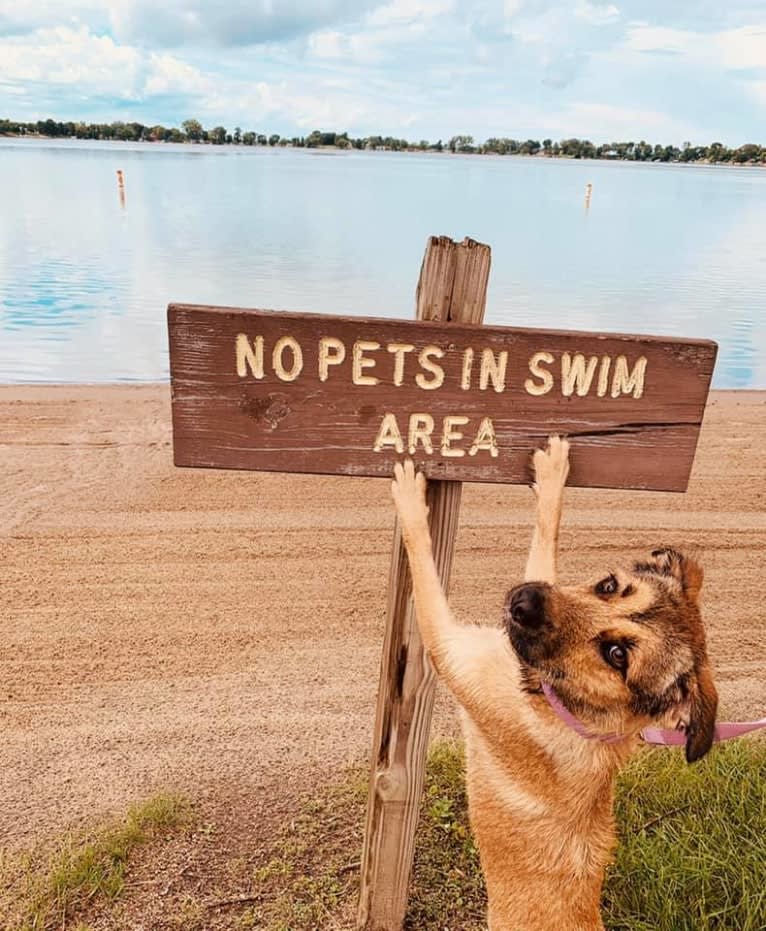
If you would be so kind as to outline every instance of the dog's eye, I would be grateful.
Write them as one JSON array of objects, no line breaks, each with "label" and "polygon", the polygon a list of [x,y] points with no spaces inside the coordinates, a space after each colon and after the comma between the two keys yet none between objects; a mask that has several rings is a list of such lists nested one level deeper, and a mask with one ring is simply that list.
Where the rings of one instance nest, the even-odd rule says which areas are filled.
[{"label": "dog's eye", "polygon": [[618,589],[618,582],[614,574],[610,574],[610,575],[596,584],[595,589],[595,593],[600,596],[611,595],[616,593]]},{"label": "dog's eye", "polygon": [[606,642],[601,644],[601,650],[603,657],[607,663],[618,671],[623,672],[627,669],[628,661],[628,651],[623,645],[615,643],[610,643]]}]

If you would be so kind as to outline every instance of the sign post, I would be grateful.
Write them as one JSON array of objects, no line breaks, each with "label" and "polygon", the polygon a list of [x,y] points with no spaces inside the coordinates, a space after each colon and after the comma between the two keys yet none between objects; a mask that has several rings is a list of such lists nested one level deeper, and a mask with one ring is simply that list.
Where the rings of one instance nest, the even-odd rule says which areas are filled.
[{"label": "sign post", "polygon": [[[570,485],[686,491],[718,347],[710,341],[482,326],[490,261],[490,247],[468,240],[458,244],[445,237],[433,237],[427,246],[417,293],[417,322],[177,305],[168,308],[175,465],[184,466],[391,477],[394,463],[409,454],[429,479],[430,524],[436,562],[444,587],[448,587],[463,482],[527,483],[530,455],[553,433],[570,438]],[[406,554],[397,528],[394,539],[362,867],[358,927],[364,931],[399,931],[404,918],[434,694],[434,673],[423,650],[413,612]]]},{"label": "sign post", "polygon": [[[423,647],[414,611],[408,561],[398,522],[395,528],[387,600],[387,611],[377,703],[367,815],[362,856],[357,928],[372,931],[399,931],[405,916],[419,810],[425,772],[436,681],[434,669]],[[417,319],[446,323],[482,324],[490,265],[490,247],[467,240],[458,245],[445,237],[428,242],[417,291]],[[462,491],[461,482],[437,480],[428,484],[429,521],[434,555],[442,586],[449,587]]]}]

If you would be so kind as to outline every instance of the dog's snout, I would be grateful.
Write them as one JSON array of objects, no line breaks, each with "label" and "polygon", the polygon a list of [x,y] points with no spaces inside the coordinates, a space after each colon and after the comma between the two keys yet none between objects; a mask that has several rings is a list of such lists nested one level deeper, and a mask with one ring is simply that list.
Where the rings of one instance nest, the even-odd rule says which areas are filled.
[{"label": "dog's snout", "polygon": [[543,625],[545,618],[545,598],[543,592],[537,585],[522,585],[511,595],[510,610],[512,620],[520,626],[531,629],[539,628]]}]

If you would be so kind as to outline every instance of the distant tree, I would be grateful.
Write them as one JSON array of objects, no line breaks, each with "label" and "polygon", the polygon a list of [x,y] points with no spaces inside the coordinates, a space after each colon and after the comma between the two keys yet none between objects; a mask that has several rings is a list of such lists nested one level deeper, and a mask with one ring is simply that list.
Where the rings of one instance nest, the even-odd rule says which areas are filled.
[{"label": "distant tree", "polygon": [[262,134],[258,134],[256,138],[257,144],[260,145],[266,145],[267,143],[267,139],[266,135]]},{"label": "distant tree", "polygon": [[248,146],[253,146],[256,141],[256,134],[251,131],[246,131],[242,136],[242,143]]},{"label": "distant tree", "polygon": [[273,134],[269,136],[268,141],[269,146],[274,146],[278,144],[281,138],[279,134]]},{"label": "distant tree", "polygon": [[756,162],[760,160],[762,152],[760,146],[755,144],[745,144],[736,150],[732,159],[737,163],[742,164],[749,162]]},{"label": "distant tree", "polygon": [[468,135],[458,135],[453,137],[449,140],[448,147],[452,153],[469,151],[473,150],[474,140],[472,136]]},{"label": "distant tree", "polygon": [[181,125],[188,139],[193,142],[199,142],[202,137],[203,129],[202,125],[197,119],[186,119]]},{"label": "distant tree", "polygon": [[223,145],[226,141],[227,132],[224,126],[215,126],[210,132],[210,138],[212,143],[216,145]]},{"label": "distant tree", "polygon": [[232,140],[234,144],[240,144],[242,140],[242,132],[240,127],[236,126],[234,130],[233,136]]}]

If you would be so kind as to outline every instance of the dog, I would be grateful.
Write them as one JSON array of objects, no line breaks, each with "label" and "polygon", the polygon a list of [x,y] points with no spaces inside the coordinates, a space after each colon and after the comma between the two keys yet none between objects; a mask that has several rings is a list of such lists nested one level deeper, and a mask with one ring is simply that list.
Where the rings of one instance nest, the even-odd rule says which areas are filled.
[{"label": "dog", "polygon": [[[501,628],[460,625],[453,618],[433,560],[426,505],[426,481],[409,460],[396,465],[392,492],[410,565],[416,614],[426,652],[461,706],[465,744],[469,814],[487,886],[489,931],[603,931],[600,901],[605,868],[615,844],[613,805],[615,775],[640,744],[640,730],[652,722],[684,729],[687,761],[694,762],[707,754],[714,737],[717,695],[708,659],[699,603],[703,572],[696,561],[670,548],[655,550],[649,558],[580,586],[558,586],[556,578],[558,536],[564,488],[569,470],[567,440],[555,437],[533,455],[536,520],[523,583],[506,594]],[[587,739],[563,719],[571,715],[592,739]]]}]

